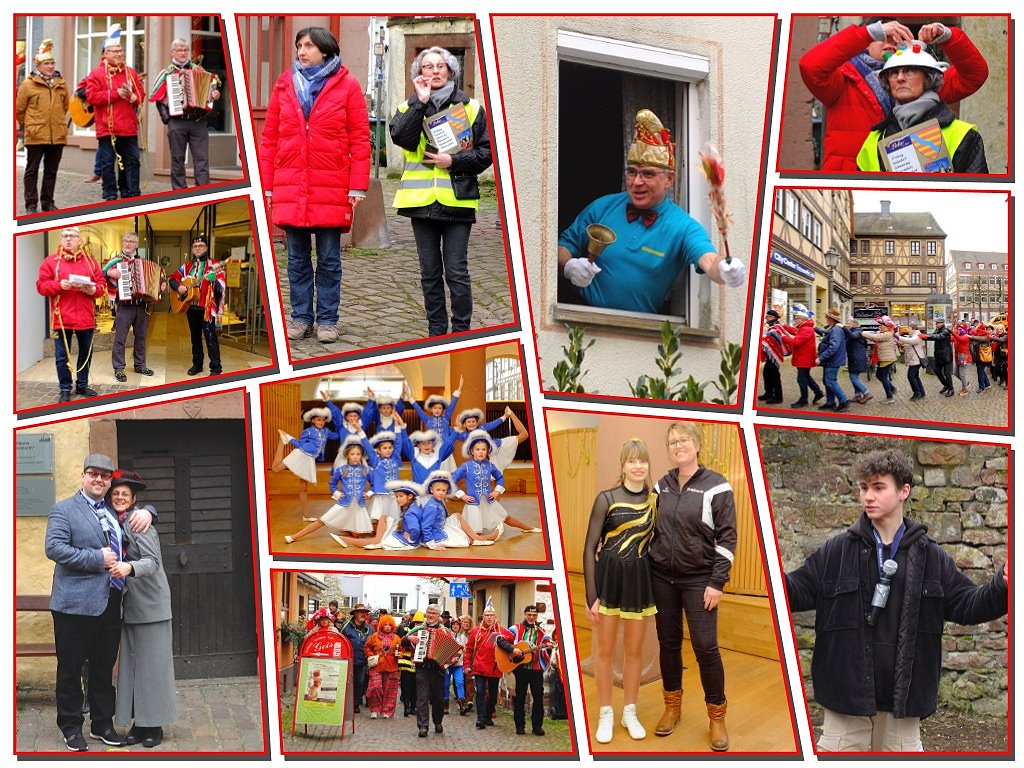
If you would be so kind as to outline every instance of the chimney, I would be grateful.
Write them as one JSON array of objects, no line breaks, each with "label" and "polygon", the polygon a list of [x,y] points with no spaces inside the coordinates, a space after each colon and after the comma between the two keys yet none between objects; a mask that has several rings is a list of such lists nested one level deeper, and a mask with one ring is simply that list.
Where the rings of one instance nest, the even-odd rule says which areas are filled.
[{"label": "chimney", "polygon": [[883,220],[887,220],[891,218],[890,212],[890,208],[891,202],[888,200],[880,200],[881,208],[881,217]]}]

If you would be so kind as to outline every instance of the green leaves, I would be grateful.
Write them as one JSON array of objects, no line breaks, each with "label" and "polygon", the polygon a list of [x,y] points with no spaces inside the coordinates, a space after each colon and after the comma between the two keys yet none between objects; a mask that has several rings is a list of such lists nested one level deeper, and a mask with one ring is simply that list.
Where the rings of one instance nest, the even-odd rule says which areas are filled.
[{"label": "green leaves", "polygon": [[569,339],[569,345],[561,347],[565,359],[557,363],[553,370],[557,391],[573,393],[586,393],[580,380],[588,372],[582,370],[585,353],[597,340],[591,339],[585,346],[583,343],[585,328],[574,326],[567,326]]}]

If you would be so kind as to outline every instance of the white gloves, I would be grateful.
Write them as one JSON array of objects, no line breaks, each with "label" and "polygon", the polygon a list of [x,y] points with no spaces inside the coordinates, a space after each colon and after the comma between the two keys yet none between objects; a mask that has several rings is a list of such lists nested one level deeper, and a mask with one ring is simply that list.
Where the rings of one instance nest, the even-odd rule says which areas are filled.
[{"label": "white gloves", "polygon": [[724,284],[729,287],[740,287],[745,281],[747,270],[744,264],[738,258],[732,258],[731,261],[724,259],[718,262],[719,273]]},{"label": "white gloves", "polygon": [[572,258],[563,266],[563,274],[572,284],[578,288],[585,288],[589,286],[596,275],[602,271],[600,267],[593,263],[587,258]]}]

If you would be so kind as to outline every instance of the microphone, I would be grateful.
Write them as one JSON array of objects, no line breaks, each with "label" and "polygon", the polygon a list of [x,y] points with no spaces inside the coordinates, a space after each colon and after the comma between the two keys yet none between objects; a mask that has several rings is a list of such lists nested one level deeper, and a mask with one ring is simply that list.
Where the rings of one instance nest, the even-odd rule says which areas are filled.
[{"label": "microphone", "polygon": [[871,610],[867,618],[867,624],[873,628],[876,624],[879,613],[885,608],[890,592],[892,579],[898,568],[897,563],[891,559],[887,559],[882,565],[882,573],[879,581],[875,588],[871,602]]}]

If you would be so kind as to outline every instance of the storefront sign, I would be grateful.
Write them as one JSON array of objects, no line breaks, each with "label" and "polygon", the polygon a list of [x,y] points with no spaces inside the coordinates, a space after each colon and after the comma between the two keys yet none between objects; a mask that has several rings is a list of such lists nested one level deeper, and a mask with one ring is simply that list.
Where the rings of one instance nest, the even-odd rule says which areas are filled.
[{"label": "storefront sign", "polygon": [[341,727],[343,723],[348,675],[348,660],[338,659],[301,658],[297,686],[298,693],[295,714],[295,723],[303,725],[327,725]]},{"label": "storefront sign", "polygon": [[816,275],[814,271],[782,253],[774,249],[771,253],[770,261],[810,280],[814,280]]},{"label": "storefront sign", "polygon": [[34,434],[20,434],[16,436],[16,474],[49,474],[54,472],[54,437],[52,433],[36,433]]}]

